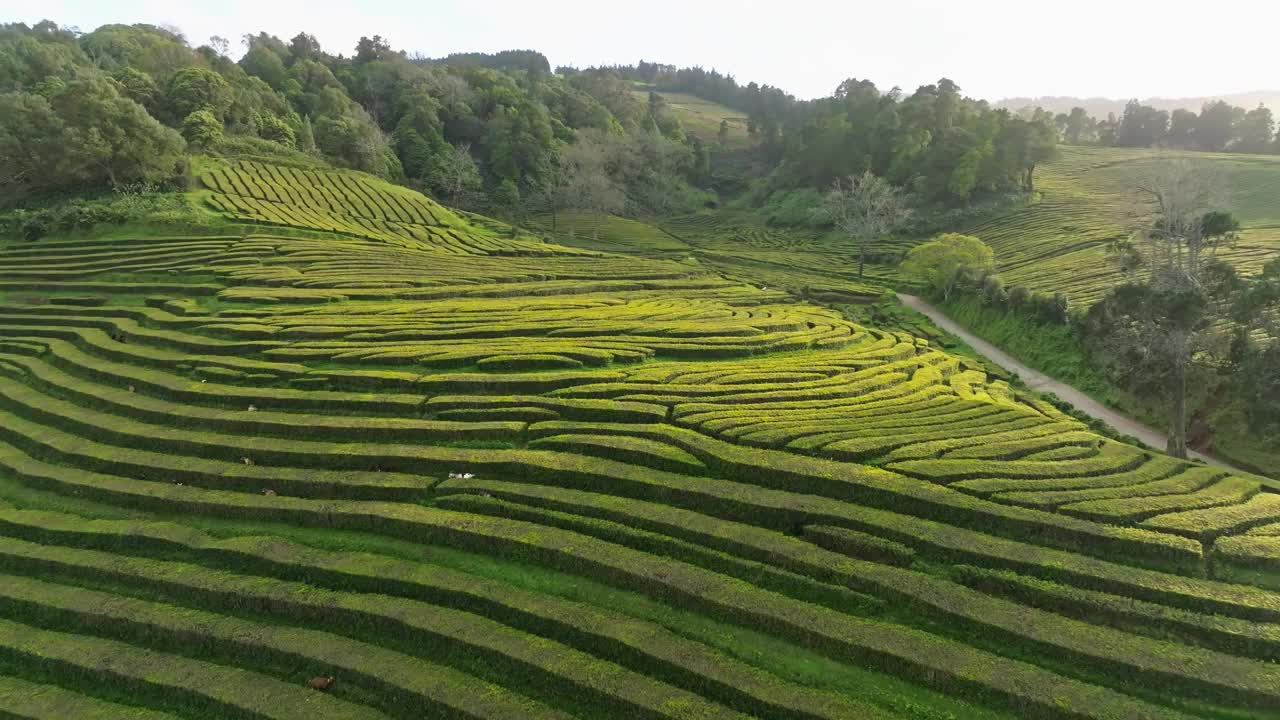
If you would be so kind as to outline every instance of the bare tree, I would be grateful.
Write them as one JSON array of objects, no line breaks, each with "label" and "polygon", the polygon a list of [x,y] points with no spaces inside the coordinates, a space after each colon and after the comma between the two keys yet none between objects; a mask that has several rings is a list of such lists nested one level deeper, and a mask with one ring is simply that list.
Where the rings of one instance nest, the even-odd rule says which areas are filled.
[{"label": "bare tree", "polygon": [[1187,458],[1187,418],[1186,397],[1188,373],[1198,355],[1213,351],[1224,343],[1221,327],[1214,319],[1224,315],[1222,279],[1231,272],[1215,260],[1219,248],[1234,240],[1240,226],[1229,213],[1218,211],[1224,203],[1224,181],[1203,164],[1183,159],[1160,162],[1134,186],[1138,201],[1132,213],[1136,219],[1132,238],[1111,244],[1109,254],[1125,272],[1145,274],[1145,284],[1131,285],[1110,294],[1112,321],[1123,316],[1123,322],[1109,322],[1109,341],[1116,356],[1141,359],[1141,366],[1155,369],[1169,399],[1169,436],[1166,452],[1175,457]]},{"label": "bare tree", "polygon": [[818,213],[857,244],[859,252],[859,279],[863,278],[868,251],[875,240],[900,228],[909,218],[911,213],[901,192],[883,179],[866,170],[861,176],[850,176],[845,179],[836,178]]},{"label": "bare tree", "polygon": [[472,195],[479,189],[482,181],[479,170],[470,152],[470,143],[461,143],[442,154],[438,161],[431,180],[436,189],[448,198],[452,205],[464,207],[470,204]]},{"label": "bare tree", "polygon": [[593,214],[593,239],[598,239],[598,227],[603,214],[620,211],[625,204],[625,196],[615,183],[609,171],[610,161],[616,150],[616,145],[608,135],[597,131],[582,131],[575,143],[566,148],[564,162],[567,179],[565,183],[566,204],[573,212],[570,228],[570,237],[575,236],[578,210],[590,210]]}]

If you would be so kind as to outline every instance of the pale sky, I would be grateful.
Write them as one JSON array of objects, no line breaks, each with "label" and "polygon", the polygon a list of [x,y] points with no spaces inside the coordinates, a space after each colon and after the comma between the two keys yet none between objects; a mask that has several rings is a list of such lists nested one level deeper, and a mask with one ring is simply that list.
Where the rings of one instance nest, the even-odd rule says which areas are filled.
[{"label": "pale sky", "polygon": [[792,0],[777,2],[678,0],[544,0],[203,0],[197,3],[166,0],[2,0],[0,21],[34,22],[46,18],[87,31],[102,24],[142,22],[178,26],[195,45],[217,34],[231,39],[238,53],[241,34],[263,30],[287,40],[302,29],[318,37],[326,51],[350,55],[360,35],[382,34],[394,47],[435,57],[454,52],[533,48],[547,55],[553,65],[630,64],[642,59],[684,66],[700,65],[733,75],[740,81],[776,85],[803,98],[827,95],[846,77],[869,78],[884,90],[898,84],[908,91],[946,75],[958,83],[966,95],[993,100],[1011,96],[1071,95],[1128,98],[1201,96],[1280,88],[1280,47],[1274,42],[1280,22],[1280,3],[1269,0],[1196,2],[1137,0],[1081,0],[1056,3],[1004,0],[882,0],[878,2]]}]

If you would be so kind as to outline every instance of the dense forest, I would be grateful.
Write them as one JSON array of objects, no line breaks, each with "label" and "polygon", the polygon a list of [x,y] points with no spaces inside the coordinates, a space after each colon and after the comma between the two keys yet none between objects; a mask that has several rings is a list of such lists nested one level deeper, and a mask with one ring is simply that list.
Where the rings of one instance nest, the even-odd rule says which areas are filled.
[{"label": "dense forest", "polygon": [[836,178],[871,171],[912,192],[920,203],[961,204],[976,194],[1030,191],[1036,166],[1052,155],[1056,137],[1052,117],[1043,112],[1027,119],[962,96],[958,86],[947,78],[907,95],[896,88],[884,93],[869,81],[849,79],[828,98],[801,102],[782,91],[698,68],[684,69],[644,62],[629,67],[556,68],[535,51],[425,58],[394,49],[381,37],[362,38],[350,56],[325,52],[313,36],[301,32],[287,41],[265,34],[244,36],[244,56],[233,62],[228,40],[215,37],[196,47],[175,30],[146,25],[108,25],[84,34],[45,21],[32,27],[13,23],[0,30],[0,184],[12,198],[65,189],[181,181],[188,153],[324,159],[415,187],[451,204],[509,214],[571,206],[637,214],[692,208],[714,201],[712,163],[729,152],[722,140],[688,133],[667,109],[662,92],[685,92],[743,111],[753,138],[751,178],[757,203],[778,192],[807,189],[810,202]]}]

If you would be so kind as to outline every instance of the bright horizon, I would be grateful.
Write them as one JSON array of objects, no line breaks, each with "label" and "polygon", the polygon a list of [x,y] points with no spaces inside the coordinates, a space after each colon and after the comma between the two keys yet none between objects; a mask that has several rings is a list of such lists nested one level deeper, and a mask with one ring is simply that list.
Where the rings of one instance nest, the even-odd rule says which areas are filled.
[{"label": "bright horizon", "polygon": [[1202,15],[1170,13],[1170,3],[1081,1],[1058,13],[1028,14],[1025,3],[996,0],[973,3],[943,3],[903,0],[884,7],[863,8],[802,0],[775,6],[783,12],[747,12],[748,3],[649,1],[640,12],[602,9],[599,2],[572,0],[539,4],[506,0],[475,2],[385,0],[365,9],[331,0],[226,1],[218,5],[122,0],[108,4],[83,0],[51,0],[10,10],[2,21],[34,23],[44,19],[88,31],[107,23],[174,25],[196,46],[219,34],[231,41],[233,54],[241,53],[240,35],[264,31],[287,40],[302,30],[317,37],[327,52],[351,55],[359,36],[381,34],[395,48],[434,57],[456,52],[532,49],[544,53],[554,66],[632,64],[640,60],[717,69],[738,79],[777,86],[804,99],[827,95],[846,77],[868,78],[884,90],[898,85],[908,92],[945,76],[955,81],[966,95],[995,101],[1010,97],[1067,96],[1129,99],[1197,97],[1280,89],[1280,59],[1271,40],[1280,12],[1269,4],[1222,0],[1213,7],[1222,24],[1207,23]]}]

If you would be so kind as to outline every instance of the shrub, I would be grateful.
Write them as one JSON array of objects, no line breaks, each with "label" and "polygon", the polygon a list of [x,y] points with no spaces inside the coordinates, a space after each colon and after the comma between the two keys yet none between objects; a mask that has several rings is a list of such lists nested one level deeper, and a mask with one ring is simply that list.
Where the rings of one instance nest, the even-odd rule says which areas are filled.
[{"label": "shrub", "polygon": [[982,284],[982,293],[984,305],[998,307],[1005,305],[1008,301],[1009,297],[1005,289],[1003,280],[998,275],[990,274],[985,277]]}]

